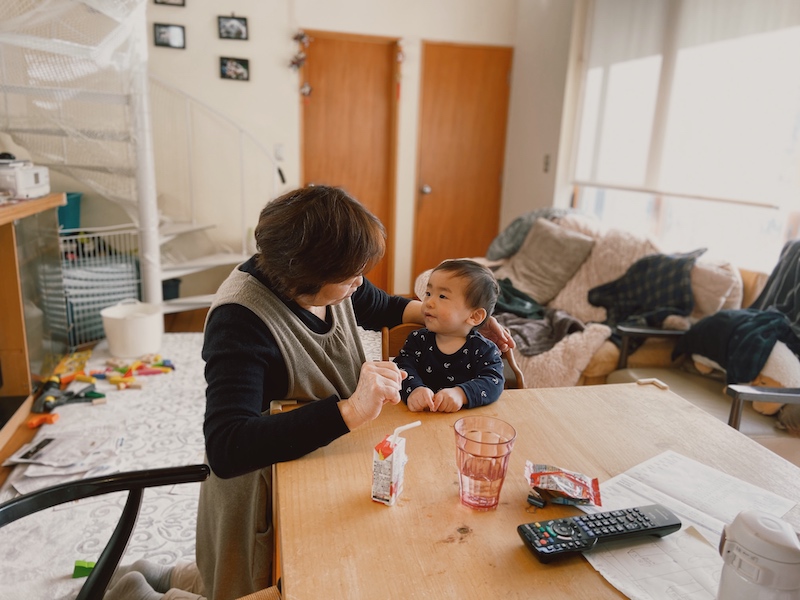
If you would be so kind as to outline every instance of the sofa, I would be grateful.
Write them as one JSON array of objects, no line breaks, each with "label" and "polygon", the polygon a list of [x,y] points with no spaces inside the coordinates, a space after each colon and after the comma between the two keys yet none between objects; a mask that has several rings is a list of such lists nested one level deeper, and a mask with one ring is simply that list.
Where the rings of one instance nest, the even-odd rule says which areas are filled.
[{"label": "sofa", "polygon": [[[607,376],[618,367],[620,347],[611,340],[613,328],[608,324],[607,309],[589,303],[589,290],[619,279],[638,260],[661,253],[658,246],[649,238],[619,229],[604,228],[596,221],[579,214],[541,210],[517,219],[497,237],[484,257],[472,257],[493,270],[498,281],[507,283],[543,308],[551,333],[550,339],[530,353],[524,351],[525,341],[532,337],[523,330],[524,317],[516,319],[501,317],[519,344],[514,356],[524,373],[528,387],[557,387],[605,383]],[[727,263],[696,260],[686,279],[696,303],[689,315],[669,315],[662,326],[671,329],[688,329],[691,322],[721,309],[740,307],[745,293],[745,280],[739,270]],[[650,339],[629,356],[630,366],[672,366],[670,340]],[[430,270],[417,276],[414,292],[422,298]]]},{"label": "sofa", "polygon": [[[513,353],[529,387],[556,387],[599,384],[655,378],[654,369],[659,369],[663,379],[673,378],[673,389],[691,401],[690,388],[717,394],[714,411],[703,394],[703,408],[726,420],[732,400],[724,394],[725,382],[719,365],[696,354],[673,356],[679,335],[638,336],[623,366],[620,362],[620,340],[615,326],[633,316],[655,331],[680,333],[720,312],[740,310],[758,297],[768,279],[768,274],[739,269],[722,258],[707,256],[703,249],[681,255],[665,255],[650,238],[620,229],[604,227],[595,220],[571,211],[541,208],[514,220],[492,243],[485,256],[472,258],[492,268],[503,292],[509,288],[541,310],[532,317],[495,311],[495,317],[510,330],[518,344]],[[782,387],[800,387],[800,360],[779,344],[756,379],[744,383]],[[747,403],[741,429],[751,435],[770,435],[775,425],[782,426],[779,403]],[[417,276],[415,293],[422,298],[430,270]],[[632,278],[646,291],[623,285]],[[537,343],[543,331],[545,343]]]}]

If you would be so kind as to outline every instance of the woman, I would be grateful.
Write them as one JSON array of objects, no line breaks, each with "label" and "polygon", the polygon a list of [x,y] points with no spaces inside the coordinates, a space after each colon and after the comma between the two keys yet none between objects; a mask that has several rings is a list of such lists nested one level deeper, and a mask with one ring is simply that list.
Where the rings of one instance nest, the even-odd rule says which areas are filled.
[{"label": "woman", "polygon": [[[208,462],[213,473],[201,487],[197,532],[197,562],[209,599],[236,598],[271,585],[273,539],[270,465],[304,456],[378,416],[385,402],[397,403],[404,373],[392,362],[366,362],[356,325],[373,330],[406,322],[422,323],[421,302],[385,294],[362,277],[384,256],[386,232],[378,219],[341,189],[315,185],[293,191],[271,202],[262,210],[255,233],[259,253],[235,269],[220,288],[207,316],[203,353],[206,362],[207,402],[204,429]],[[504,348],[513,345],[509,335],[492,319],[482,331]],[[269,415],[270,401],[284,399],[311,400],[293,411]]]}]

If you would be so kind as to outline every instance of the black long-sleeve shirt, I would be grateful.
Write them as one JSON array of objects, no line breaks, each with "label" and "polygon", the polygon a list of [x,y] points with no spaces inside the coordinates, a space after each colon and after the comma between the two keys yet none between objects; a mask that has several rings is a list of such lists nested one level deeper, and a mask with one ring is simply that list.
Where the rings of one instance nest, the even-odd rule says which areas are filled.
[{"label": "black long-sleeve shirt", "polygon": [[[336,405],[340,398],[332,396],[277,415],[263,415],[272,400],[285,399],[288,392],[288,374],[286,364],[273,335],[263,321],[248,309],[240,305],[227,304],[215,308],[210,314],[205,330],[202,357],[206,361],[205,374],[207,384],[204,429],[206,452],[210,466],[218,477],[230,478],[277,463],[301,457],[349,432]],[[404,310],[410,300],[386,294],[366,280],[351,297],[358,324],[365,329],[374,330],[401,323]],[[289,300],[287,305],[309,329],[317,333],[327,333],[331,324],[320,319]],[[240,267],[269,288],[269,283],[256,268],[253,258]]]}]

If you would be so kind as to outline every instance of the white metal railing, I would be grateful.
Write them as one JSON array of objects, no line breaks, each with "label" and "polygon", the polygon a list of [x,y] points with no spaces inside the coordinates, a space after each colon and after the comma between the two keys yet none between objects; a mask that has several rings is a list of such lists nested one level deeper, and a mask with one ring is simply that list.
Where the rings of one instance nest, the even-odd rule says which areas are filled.
[{"label": "white metal railing", "polygon": [[[198,198],[203,191],[218,186],[221,171],[226,170],[226,192],[230,193],[233,181],[238,182],[239,223],[241,252],[246,255],[248,246],[248,230],[251,225],[247,215],[249,182],[261,174],[247,172],[247,163],[268,164],[271,170],[268,195],[272,199],[278,191],[278,181],[283,179],[283,175],[271,152],[246,129],[206,103],[184,92],[154,75],[150,75],[150,96],[154,122],[153,138],[156,154],[170,147],[172,155],[171,168],[165,161],[157,160],[157,177],[160,204],[170,200],[162,198],[162,190],[168,187],[186,194],[188,201],[181,211],[188,221],[194,224],[198,223]],[[219,157],[219,147],[202,143],[198,129],[215,132],[213,137],[222,146],[227,138],[228,146],[236,148],[236,157]],[[210,165],[219,164],[219,170],[197,168],[197,165]],[[238,173],[226,169],[233,164],[237,165]],[[226,196],[225,201],[230,203],[230,197]]]}]

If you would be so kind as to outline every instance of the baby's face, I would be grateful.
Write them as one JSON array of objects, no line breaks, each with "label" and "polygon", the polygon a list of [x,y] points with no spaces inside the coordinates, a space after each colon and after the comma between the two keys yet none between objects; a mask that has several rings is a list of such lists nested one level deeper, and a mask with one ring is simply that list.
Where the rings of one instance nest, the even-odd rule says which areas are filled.
[{"label": "baby's face", "polygon": [[472,307],[467,306],[465,298],[466,281],[446,271],[435,271],[430,276],[423,302],[423,314],[426,328],[435,333],[454,335],[467,335],[474,325],[468,321],[475,311]]}]

